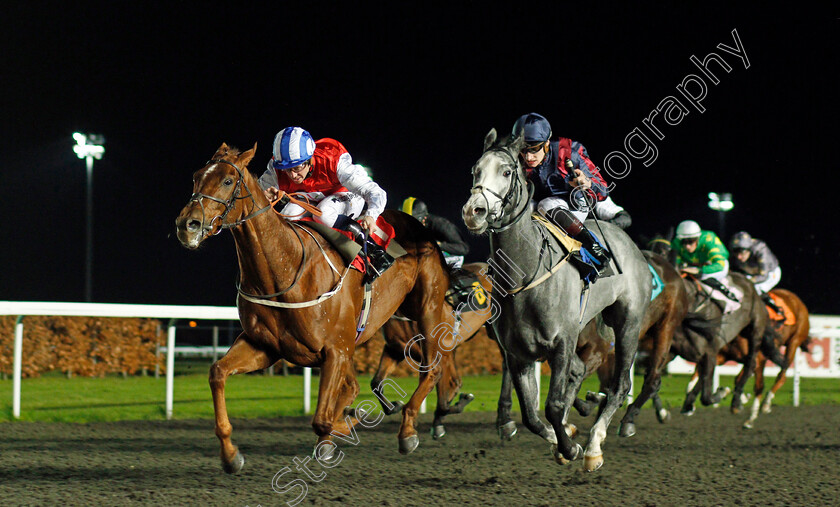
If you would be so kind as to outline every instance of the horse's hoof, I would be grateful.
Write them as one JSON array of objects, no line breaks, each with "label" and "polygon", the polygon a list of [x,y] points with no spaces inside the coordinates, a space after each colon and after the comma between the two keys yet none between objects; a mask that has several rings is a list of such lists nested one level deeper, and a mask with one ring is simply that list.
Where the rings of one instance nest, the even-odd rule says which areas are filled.
[{"label": "horse's hoof", "polygon": [[724,388],[724,392],[720,399],[722,399],[726,398],[731,392],[732,390],[728,386]]},{"label": "horse's hoof", "polygon": [[445,436],[446,432],[444,425],[437,425],[432,427],[431,432],[431,436],[436,440],[443,438]]},{"label": "horse's hoof", "polygon": [[223,459],[222,464],[224,471],[229,474],[235,474],[239,472],[243,468],[245,460],[243,455],[237,451],[233,458],[228,462]]},{"label": "horse's hoof", "polygon": [[575,424],[569,423],[568,423],[564,425],[564,427],[565,431],[569,438],[573,438],[577,435],[578,431],[578,429]]},{"label": "horse's hoof", "polygon": [[554,457],[556,462],[561,465],[567,465],[573,461],[579,458],[583,452],[583,448],[579,444],[575,443],[574,456],[570,459],[566,459],[559,451],[557,444],[551,444],[551,451]]},{"label": "horse's hoof", "polygon": [[588,472],[593,472],[601,468],[604,462],[602,454],[597,456],[584,456],[584,470]]},{"label": "horse's hoof", "polygon": [[739,406],[732,406],[731,409],[731,413],[735,415],[739,414],[741,411],[741,407]]},{"label": "horse's hoof", "polygon": [[671,417],[670,411],[663,408],[656,413],[658,421],[661,423],[667,423],[670,421]]},{"label": "horse's hoof", "polygon": [[748,420],[744,422],[743,427],[745,429],[753,429],[753,424],[751,420]]},{"label": "horse's hoof", "polygon": [[419,438],[417,435],[413,435],[403,439],[399,439],[399,452],[404,455],[406,455],[414,451],[418,447],[419,443]]},{"label": "horse's hoof", "polygon": [[695,411],[695,407],[693,405],[691,408],[687,410],[683,409],[681,412],[682,415],[686,416],[690,416],[694,415]]},{"label": "horse's hoof", "polygon": [[636,428],[634,423],[629,422],[627,423],[623,423],[620,425],[619,434],[620,437],[630,437],[636,435]]},{"label": "horse's hoof", "polygon": [[515,421],[508,421],[508,422],[498,427],[499,434],[501,439],[509,441],[517,434],[518,430]]},{"label": "horse's hoof", "polygon": [[404,407],[404,403],[400,401],[399,401],[392,403],[392,408],[388,410],[386,406],[383,409],[386,415],[391,415],[400,412],[403,408]]},{"label": "horse's hoof", "polygon": [[463,401],[467,403],[468,403],[474,400],[475,396],[471,393],[461,393],[459,397],[459,402]]},{"label": "horse's hoof", "polygon": [[766,414],[770,414],[772,411],[771,406],[768,404],[763,404],[761,410],[762,413]]}]

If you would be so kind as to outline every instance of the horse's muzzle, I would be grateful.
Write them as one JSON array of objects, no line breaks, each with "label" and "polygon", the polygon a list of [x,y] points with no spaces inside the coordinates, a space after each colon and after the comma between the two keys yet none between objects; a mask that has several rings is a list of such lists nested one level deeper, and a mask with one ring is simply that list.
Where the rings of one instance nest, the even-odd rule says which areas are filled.
[{"label": "horse's muzzle", "polygon": [[183,246],[189,249],[196,249],[209,234],[211,229],[213,228],[212,224],[205,224],[200,211],[193,206],[187,205],[176,219],[176,233],[179,240]]},{"label": "horse's muzzle", "polygon": [[488,211],[486,205],[486,201],[479,195],[472,195],[462,209],[462,217],[466,226],[472,233],[479,234],[483,233],[487,227],[487,221]]}]

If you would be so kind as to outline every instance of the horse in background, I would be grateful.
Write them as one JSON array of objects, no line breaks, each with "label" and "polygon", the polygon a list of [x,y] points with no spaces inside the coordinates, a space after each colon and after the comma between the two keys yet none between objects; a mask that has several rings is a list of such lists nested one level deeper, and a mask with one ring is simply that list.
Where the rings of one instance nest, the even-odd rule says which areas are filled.
[{"label": "horse in background", "polygon": [[[694,414],[694,402],[699,394],[702,404],[707,406],[718,403],[731,392],[727,386],[712,392],[713,379],[719,351],[725,346],[741,335],[745,340],[744,364],[749,366],[749,370],[737,379],[734,388],[731,409],[734,414],[741,410],[744,401],[742,395],[745,384],[754,367],[756,356],[763,342],[763,337],[767,322],[767,315],[763,303],[749,280],[739,273],[729,272],[733,284],[743,295],[739,308],[727,314],[712,300],[699,280],[691,276],[684,277],[683,282],[691,302],[682,326],[675,330],[672,351],[686,360],[697,364],[697,372],[701,381],[689,387],[681,412],[687,415]],[[673,263],[674,256],[668,238],[656,237],[647,244],[651,250],[666,257]]]},{"label": "horse in background", "polygon": [[[238,473],[245,460],[231,440],[232,427],[228,418],[224,390],[227,376],[267,368],[281,359],[300,366],[320,368],[319,395],[312,425],[318,440],[314,456],[320,460],[336,456],[332,435],[350,435],[357,423],[368,425],[377,423],[370,413],[349,408],[359,392],[352,356],[357,344],[366,342],[397,310],[417,321],[420,331],[429,338],[438,324],[452,325],[454,320],[443,301],[450,278],[440,251],[417,220],[401,212],[386,209],[382,217],[395,228],[395,240],[407,251],[373,283],[367,325],[362,332],[357,329],[365,297],[362,273],[347,266],[342,273],[335,267],[347,264],[334,247],[304,226],[276,215],[254,176],[247,169],[257,146],[243,153],[223,143],[207,163],[193,174],[192,196],[175,221],[177,236],[184,247],[193,250],[224,229],[232,230],[240,269],[237,304],[243,331],[225,355],[211,366],[209,379],[215,410],[216,433],[221,445],[221,459],[225,472]],[[399,434],[399,451],[407,455],[420,444],[415,426],[420,404],[441,376],[441,365],[424,363],[420,383],[405,407]],[[423,339],[423,357],[448,356],[446,340]]]},{"label": "horse in background", "polygon": [[[754,398],[749,418],[744,424],[744,428],[752,428],[759,412],[770,413],[773,398],[786,381],[787,368],[794,362],[798,349],[807,350],[810,329],[809,312],[806,306],[798,296],[792,292],[781,288],[771,289],[770,294],[781,298],[785,312],[792,312],[792,315],[785,315],[784,319],[769,321],[762,340],[762,347],[756,357],[754,389]],[[728,361],[745,362],[748,345],[746,339],[739,336],[736,340],[720,350],[717,357],[717,364],[721,365]],[[764,394],[764,370],[768,359],[777,364],[781,368],[770,391]],[[747,366],[745,365],[738,377],[745,375]],[[781,346],[786,348],[783,356],[780,351]]]},{"label": "horse in background", "polygon": [[[630,387],[629,371],[636,352],[640,331],[651,293],[651,275],[644,257],[626,233],[612,224],[601,224],[599,241],[610,247],[615,264],[621,267],[618,274],[600,279],[585,290],[585,306],[581,297],[585,287],[578,270],[560,250],[557,240],[531,219],[531,197],[533,188],[527,179],[518,156],[525,143],[521,136],[498,141],[494,128],[485,138],[483,153],[473,168],[472,195],[462,209],[464,221],[470,231],[478,235],[489,231],[491,258],[495,274],[505,279],[504,294],[499,286],[500,278],[494,277],[494,297],[500,304],[501,312],[496,324],[506,364],[519,398],[523,421],[529,429],[553,444],[552,449],[556,462],[565,464],[584,455],[584,470],[593,471],[601,467],[604,461],[601,447],[613,415],[623,402]],[[566,424],[586,368],[576,352],[578,338],[584,326],[599,313],[615,333],[616,368],[585,450],[566,433]],[[538,418],[534,363],[540,360],[548,361],[551,371],[545,414],[552,426],[547,426]]]},{"label": "horse in background", "polygon": [[[412,366],[419,365],[423,357],[423,349],[414,338],[419,335],[419,327],[415,321],[395,314],[382,327],[386,344],[381,355],[377,370],[371,381],[371,386],[375,391],[403,360],[407,359]],[[468,296],[468,301],[457,308],[447,303],[448,312],[458,315],[458,345],[477,337],[483,336],[489,338],[486,323],[491,317],[493,303],[491,299],[492,283],[491,278],[486,274],[488,265],[484,263],[464,264],[462,269],[477,276],[480,287],[474,287]],[[474,398],[473,394],[461,393],[457,402],[453,403],[454,398],[461,391],[462,382],[457,370],[455,356],[456,350],[450,354],[441,357],[441,377],[436,386],[438,396],[431,433],[434,439],[441,439],[446,433],[444,422],[445,416],[461,413]],[[380,390],[377,395],[386,415],[390,415],[401,409],[403,405],[401,401],[390,402]],[[473,300],[469,298],[476,298],[477,305],[473,305]],[[482,306],[485,308],[473,308],[473,306]]]}]

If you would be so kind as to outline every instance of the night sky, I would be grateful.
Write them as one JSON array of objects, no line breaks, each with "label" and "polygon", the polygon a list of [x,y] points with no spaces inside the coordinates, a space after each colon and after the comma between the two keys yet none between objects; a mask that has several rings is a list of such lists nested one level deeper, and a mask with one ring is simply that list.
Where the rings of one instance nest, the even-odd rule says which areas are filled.
[{"label": "night sky", "polygon": [[[361,10],[310,3],[264,9],[207,3],[119,2],[103,10],[77,3],[18,2],[4,7],[0,30],[0,105],[3,146],[0,173],[3,242],[0,275],[0,300],[83,301],[84,295],[85,223],[85,165],[72,151],[74,130],[105,135],[105,157],[94,164],[94,302],[230,306],[235,300],[236,257],[230,232],[217,236],[195,253],[181,247],[174,235],[174,220],[191,194],[191,177],[223,142],[245,149],[259,144],[251,169],[258,175],[265,169],[275,132],[289,125],[303,126],[317,138],[330,136],[344,143],[356,161],[370,167],[395,208],[410,194],[426,201],[433,213],[448,217],[464,229],[459,210],[469,196],[471,167],[480,155],[484,136],[493,126],[506,135],[519,114],[536,111],[550,119],[555,134],[581,141],[599,166],[612,151],[627,152],[623,141],[637,127],[654,142],[658,156],[648,167],[636,158],[626,178],[604,177],[617,185],[611,196],[634,217],[629,233],[636,241],[689,219],[720,233],[719,216],[707,207],[707,192],[732,192],[736,207],[726,215],[726,237],[743,228],[767,242],[782,261],[782,286],[798,293],[814,313],[840,314],[836,285],[840,273],[835,206],[838,130],[838,13],[797,7],[736,10],[724,3],[693,7],[594,9],[580,5],[523,5],[496,10],[489,3],[467,2],[448,6],[390,3]],[[656,138],[642,122],[668,95],[681,99],[689,111],[676,126],[654,119],[665,139]],[[699,75],[708,89],[700,113],[676,89],[689,74]],[[689,59],[693,55],[702,60],[714,51],[732,67],[729,74],[712,62],[716,86]],[[487,260],[487,237],[470,237],[470,262]],[[718,48],[719,43],[735,48],[732,30],[736,30],[750,64]]]}]

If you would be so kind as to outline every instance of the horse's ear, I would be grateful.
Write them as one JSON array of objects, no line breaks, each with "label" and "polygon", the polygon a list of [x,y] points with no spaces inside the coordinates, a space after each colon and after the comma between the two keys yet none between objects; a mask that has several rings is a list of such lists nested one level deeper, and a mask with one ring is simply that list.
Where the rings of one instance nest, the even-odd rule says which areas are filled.
[{"label": "horse's ear", "polygon": [[673,226],[671,226],[668,231],[665,237],[665,239],[667,239],[670,243],[673,239],[675,234],[675,230]]},{"label": "horse's ear", "polygon": [[227,154],[230,150],[229,146],[225,143],[222,143],[220,147],[217,150],[211,159],[217,159],[222,157]]},{"label": "horse's ear", "polygon": [[482,151],[487,151],[493,144],[497,138],[497,133],[494,127],[489,132],[485,137],[484,144],[484,150]]},{"label": "horse's ear", "polygon": [[253,159],[257,146],[256,142],[253,147],[240,155],[237,160],[238,164],[242,167],[247,167],[248,163]]},{"label": "horse's ear", "polygon": [[511,141],[510,146],[513,153],[517,154],[521,152],[524,148],[526,144],[522,129],[519,132],[514,134],[514,136]]}]

